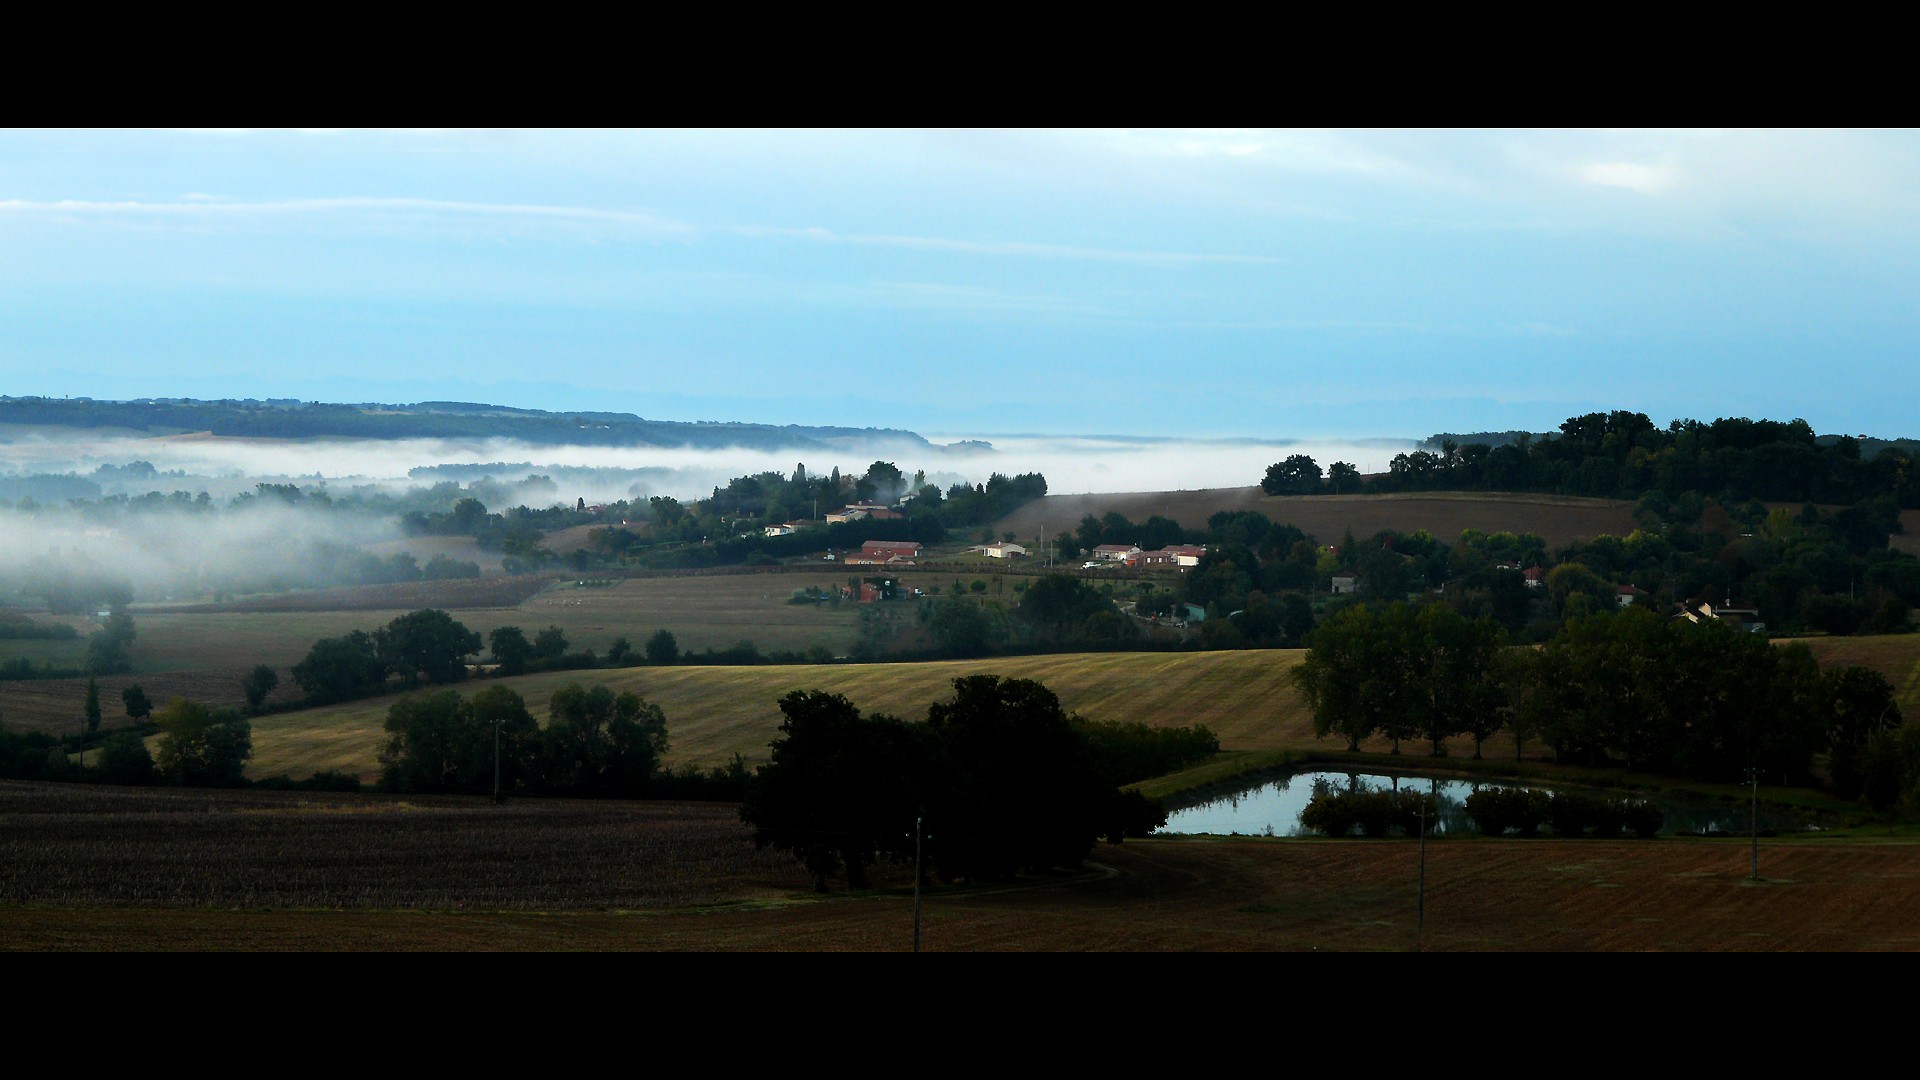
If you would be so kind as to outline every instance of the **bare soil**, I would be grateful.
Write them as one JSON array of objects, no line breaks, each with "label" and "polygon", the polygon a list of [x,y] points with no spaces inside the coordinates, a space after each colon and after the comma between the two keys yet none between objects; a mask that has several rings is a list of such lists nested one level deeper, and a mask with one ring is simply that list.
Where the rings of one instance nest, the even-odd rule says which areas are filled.
[{"label": "bare soil", "polygon": [[[728,805],[527,802],[496,808],[470,800],[99,789],[0,783],[0,950],[604,950],[903,951],[911,947],[910,871],[883,867],[870,894],[815,896],[791,859],[754,851]],[[1877,951],[1920,949],[1920,843],[1790,839],[1763,843],[1760,881],[1749,881],[1746,842],[1709,840],[1600,841],[1445,839],[1426,846],[1425,920],[1419,918],[1419,846],[1413,841],[1164,838],[1100,847],[1083,869],[1000,885],[931,887],[926,898],[922,944],[930,951]]]}]

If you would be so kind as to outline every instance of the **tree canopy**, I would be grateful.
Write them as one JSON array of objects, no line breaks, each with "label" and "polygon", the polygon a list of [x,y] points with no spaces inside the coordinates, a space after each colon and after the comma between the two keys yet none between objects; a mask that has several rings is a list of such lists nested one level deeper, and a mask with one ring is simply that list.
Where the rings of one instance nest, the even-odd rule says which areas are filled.
[{"label": "tree canopy", "polygon": [[997,879],[1021,872],[1079,865],[1100,836],[1144,835],[1165,821],[1165,812],[1153,801],[1116,786],[1173,770],[1216,751],[1218,743],[1206,729],[1149,730],[1136,725],[1095,724],[1067,715],[1052,692],[1038,682],[985,675],[955,679],[953,699],[931,704],[925,724],[911,724],[886,716],[866,717],[840,694],[796,690],[779,701],[785,718],[769,764],[758,770],[741,810],[759,845],[788,850],[808,866],[818,888],[841,866],[855,888],[865,883],[865,867],[876,857],[904,857],[912,849],[915,817],[924,822],[924,854],[943,879]]},{"label": "tree canopy", "polygon": [[245,762],[252,757],[251,728],[246,720],[236,715],[216,714],[201,703],[177,696],[153,715],[159,732],[157,765],[160,773],[170,782],[184,786],[228,787],[243,784]]}]

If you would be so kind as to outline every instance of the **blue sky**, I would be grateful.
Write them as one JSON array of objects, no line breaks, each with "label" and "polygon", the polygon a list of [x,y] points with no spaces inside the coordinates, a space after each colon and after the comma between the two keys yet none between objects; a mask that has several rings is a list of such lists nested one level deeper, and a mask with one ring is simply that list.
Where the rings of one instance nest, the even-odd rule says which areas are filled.
[{"label": "blue sky", "polygon": [[1655,417],[1803,416],[1821,430],[1919,437],[1920,138],[1910,132],[548,132],[0,132],[0,393],[407,401],[455,398],[551,409],[615,409],[651,417],[906,427],[932,434],[1021,432],[1312,439],[1552,426],[1574,412],[1627,407]]}]

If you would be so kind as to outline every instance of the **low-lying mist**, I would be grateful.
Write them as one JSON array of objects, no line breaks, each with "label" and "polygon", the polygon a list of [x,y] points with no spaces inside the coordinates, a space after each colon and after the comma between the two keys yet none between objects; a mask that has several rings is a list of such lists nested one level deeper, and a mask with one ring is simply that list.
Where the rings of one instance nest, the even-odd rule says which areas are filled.
[{"label": "low-lying mist", "polygon": [[[148,438],[51,429],[0,432],[0,597],[31,598],[91,581],[125,582],[141,601],[405,578],[420,571],[408,555],[385,554],[409,565],[375,566],[365,547],[402,539],[401,511],[473,496],[495,513],[516,505],[552,506],[669,496],[687,502],[706,497],[735,477],[771,471],[860,476],[877,460],[941,486],[984,483],[991,474],[1043,473],[1052,495],[1255,486],[1269,465],[1293,454],[1353,462],[1364,472],[1382,471],[1393,454],[1415,447],[1413,440],[1347,442],[950,435],[938,437],[934,447],[900,441],[847,439],[828,453],[534,445],[510,440],[274,440],[179,436]],[[334,497],[289,505],[278,498],[244,498],[260,483],[295,485],[311,495],[323,488]]]},{"label": "low-lying mist", "polygon": [[294,507],[261,500],[240,508],[161,507],[117,515],[59,507],[32,510],[0,509],[0,596],[12,595],[75,609],[105,604],[121,588],[142,602],[198,596],[211,592],[262,591],[343,583],[366,577],[362,546],[400,537],[397,519],[347,511]]},{"label": "low-lying mist", "polygon": [[512,440],[280,440],[218,438],[209,436],[87,437],[87,433],[41,429],[0,442],[0,472],[92,474],[134,461],[149,462],[160,475],[150,479],[100,478],[106,494],[209,490],[216,498],[249,488],[258,480],[344,486],[379,484],[396,490],[434,480],[433,466],[466,466],[457,479],[471,479],[471,466],[498,466],[497,480],[520,480],[530,473],[569,477],[554,502],[597,501],[664,495],[685,501],[706,496],[733,477],[768,471],[790,472],[802,462],[811,474],[861,474],[876,460],[890,461],[909,475],[924,470],[932,483],[984,482],[991,473],[1044,473],[1052,493],[1065,494],[1251,486],[1258,483],[1268,465],[1294,453],[1308,453],[1324,466],[1337,459],[1353,462],[1364,472],[1384,471],[1391,455],[1416,447],[1414,440],[1223,440],[1023,435],[936,435],[933,449],[897,440],[845,439],[830,452],[536,445]]}]

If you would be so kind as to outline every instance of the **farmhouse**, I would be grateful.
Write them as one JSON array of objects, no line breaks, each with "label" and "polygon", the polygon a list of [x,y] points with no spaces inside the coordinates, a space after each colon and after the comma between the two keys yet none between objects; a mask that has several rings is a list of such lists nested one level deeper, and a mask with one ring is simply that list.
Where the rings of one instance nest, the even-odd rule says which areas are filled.
[{"label": "farmhouse", "polygon": [[1138,554],[1141,550],[1137,545],[1127,544],[1103,544],[1095,547],[1091,553],[1094,559],[1118,562],[1125,562],[1130,555]]},{"label": "farmhouse", "polygon": [[1136,550],[1127,554],[1124,559],[1125,564],[1130,567],[1164,567],[1176,565],[1174,556],[1166,550],[1149,552]]},{"label": "farmhouse", "polygon": [[1358,572],[1350,571],[1340,571],[1331,576],[1331,592],[1336,595],[1357,593],[1359,580]]},{"label": "farmhouse", "polygon": [[1618,606],[1622,608],[1630,607],[1642,597],[1651,595],[1644,590],[1630,584],[1618,586]]},{"label": "farmhouse", "polygon": [[1205,545],[1173,545],[1162,549],[1164,553],[1170,555],[1176,565],[1183,567],[1196,567],[1206,551]]},{"label": "farmhouse", "polygon": [[983,545],[976,545],[968,550],[994,558],[1009,558],[1024,557],[1029,554],[1027,549],[1022,546],[1011,543],[994,543]]},{"label": "farmhouse", "polygon": [[1759,613],[1756,608],[1732,607],[1730,599],[1726,605],[1717,606],[1708,601],[1683,606],[1672,618],[1676,620],[1684,620],[1697,625],[1716,619],[1748,632],[1765,633],[1766,625],[1759,620]]}]

